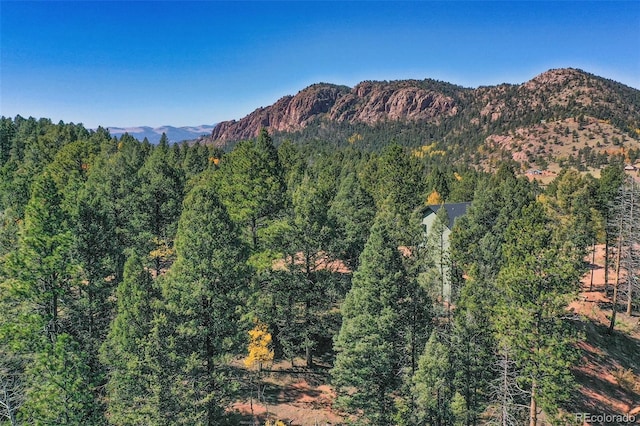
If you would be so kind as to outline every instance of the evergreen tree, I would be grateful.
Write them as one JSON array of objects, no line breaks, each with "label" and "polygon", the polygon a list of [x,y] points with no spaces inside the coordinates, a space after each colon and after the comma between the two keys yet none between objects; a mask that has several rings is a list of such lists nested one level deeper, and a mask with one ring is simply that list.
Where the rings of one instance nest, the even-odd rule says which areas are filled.
[{"label": "evergreen tree", "polygon": [[279,161],[278,154],[267,131],[263,129],[256,141],[246,141],[239,143],[231,153],[224,157],[216,178],[219,183],[218,189],[221,199],[228,210],[231,219],[245,227],[248,231],[251,244],[254,250],[258,250],[258,230],[264,220],[273,217],[282,207],[285,187],[283,177],[283,171]]},{"label": "evergreen tree", "polygon": [[[622,164],[616,164],[605,167],[602,171],[598,182],[599,184],[597,192],[598,204],[598,208],[602,215],[604,223],[608,225],[613,222],[614,212],[614,201],[624,180],[624,170]],[[605,246],[605,287],[609,282],[610,258],[610,250],[611,242],[616,238],[617,234],[616,229],[612,229],[609,225],[604,227],[605,236],[604,240]]]},{"label": "evergreen tree", "polygon": [[73,320],[74,288],[76,284],[77,264],[73,262],[72,251],[73,239],[62,206],[63,199],[50,173],[46,171],[34,182],[31,198],[25,210],[25,220],[21,232],[17,251],[12,253],[6,265],[8,284],[8,302],[11,309],[10,318],[19,321],[15,324],[3,324],[0,329],[14,331],[10,344],[10,357],[22,358],[21,368],[13,373],[23,373],[24,401],[16,417],[20,420],[36,424],[100,424],[102,409],[98,400],[94,398],[93,388],[98,384],[96,375],[90,373],[90,355],[77,341]]},{"label": "evergreen tree", "polygon": [[185,199],[183,211],[179,222],[175,245],[177,258],[163,283],[162,293],[165,305],[163,309],[164,324],[160,324],[158,330],[163,333],[156,337],[164,343],[166,355],[170,363],[165,374],[171,377],[172,386],[168,405],[178,407],[166,421],[176,424],[193,424],[220,425],[224,420],[224,407],[230,395],[230,382],[225,370],[224,356],[231,352],[238,340],[238,310],[242,297],[246,297],[245,272],[246,253],[238,237],[236,228],[219,199],[211,182],[204,182],[191,190]]},{"label": "evergreen tree", "polygon": [[140,253],[144,253],[144,247],[140,246],[138,237],[140,226],[135,220],[139,216],[137,212],[140,206],[137,197],[137,189],[140,185],[138,172],[144,163],[147,154],[144,147],[136,140],[125,133],[114,146],[111,153],[109,145],[105,146],[107,151],[98,156],[89,174],[87,184],[99,199],[100,204],[105,208],[108,220],[112,225],[114,237],[113,242],[113,253],[115,284],[122,280],[127,249],[133,249]]},{"label": "evergreen tree", "polygon": [[169,147],[165,134],[138,172],[140,184],[136,189],[136,199],[138,204],[135,219],[139,240],[138,244],[145,249],[140,252],[151,257],[153,261],[156,275],[160,274],[162,267],[166,267],[166,258],[172,249],[178,220],[180,215],[184,183],[183,172],[171,162]]},{"label": "evergreen tree", "polygon": [[451,401],[452,397],[450,357],[448,347],[439,340],[436,330],[431,335],[418,362],[418,368],[413,378],[413,390],[417,409],[415,415],[418,424],[424,424],[438,426],[448,425],[452,423]]},{"label": "evergreen tree", "polygon": [[329,216],[337,225],[340,238],[336,240],[337,246],[334,250],[338,256],[346,262],[352,269],[356,269],[359,256],[367,240],[375,214],[375,206],[372,198],[362,187],[355,173],[349,171],[341,180],[339,189],[331,204],[329,211]]},{"label": "evergreen tree", "polygon": [[354,273],[351,289],[347,295],[341,309],[343,320],[341,329],[335,340],[336,358],[332,372],[332,379],[338,393],[338,404],[351,412],[361,412],[363,417],[371,424],[382,425],[390,424],[394,410],[392,394],[398,387],[401,377],[400,372],[404,355],[403,346],[402,313],[407,281],[405,272],[395,239],[391,238],[391,233],[383,218],[378,218],[372,228],[370,236],[361,255],[359,269]]},{"label": "evergreen tree", "polygon": [[149,272],[145,269],[143,260],[134,254],[126,261],[123,281],[119,284],[116,294],[117,302],[116,315],[112,323],[107,337],[101,349],[101,360],[108,367],[107,402],[109,423],[116,425],[158,425],[163,423],[157,408],[153,406],[153,392],[150,386],[154,383],[153,376],[149,362],[147,349],[153,321],[153,313],[152,305],[159,295]]},{"label": "evergreen tree", "polygon": [[335,230],[327,214],[327,207],[332,195],[319,177],[315,178],[306,173],[301,183],[294,191],[292,203],[292,217],[290,218],[285,252],[291,277],[296,289],[294,299],[302,305],[300,331],[307,367],[313,367],[313,354],[318,342],[318,337],[329,334],[331,329],[328,323],[322,323],[321,318],[329,319],[322,312],[328,309],[334,299],[329,293],[331,274],[326,268],[331,259],[329,251]]},{"label": "evergreen tree", "polygon": [[560,242],[554,241],[552,229],[541,205],[535,202],[523,210],[523,217],[515,220],[508,226],[504,248],[505,264],[498,276],[497,282],[500,298],[494,321],[499,341],[510,350],[521,372],[520,385],[530,392],[530,425],[535,426],[541,408],[551,415],[555,414],[559,402],[568,398],[573,383],[570,368],[574,355],[571,345],[574,341],[568,325],[562,320],[568,300],[578,288],[579,272],[576,267],[579,253],[560,249]]},{"label": "evergreen tree", "polygon": [[494,375],[492,369],[495,358],[495,346],[494,331],[492,325],[492,313],[495,300],[495,286],[489,283],[468,279],[463,287],[453,315],[453,322],[451,338],[451,352],[450,356],[455,388],[464,401],[463,424],[470,426],[477,424],[479,418],[490,399],[489,386]]},{"label": "evergreen tree", "polygon": [[410,212],[421,204],[421,198],[424,192],[421,166],[417,160],[405,153],[402,147],[396,144],[386,146],[379,156],[373,156],[360,173],[364,187],[374,199],[378,210],[385,209],[394,213],[400,214],[400,217],[408,217]]}]

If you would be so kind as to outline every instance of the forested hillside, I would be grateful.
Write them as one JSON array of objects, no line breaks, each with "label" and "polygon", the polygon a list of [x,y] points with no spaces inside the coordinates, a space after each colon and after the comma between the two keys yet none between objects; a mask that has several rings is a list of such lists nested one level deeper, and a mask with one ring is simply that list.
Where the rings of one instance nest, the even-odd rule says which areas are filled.
[{"label": "forested hillside", "polygon": [[[573,424],[586,320],[567,306],[578,297],[587,257],[596,243],[606,247],[608,285],[617,292],[613,310],[619,320],[638,314],[638,184],[623,172],[625,155],[609,156],[598,178],[566,167],[546,188],[518,174],[520,165],[506,157],[492,174],[462,162],[453,149],[440,150],[439,144],[418,149],[398,145],[390,133],[380,150],[363,149],[356,143],[325,145],[283,142],[276,146],[266,129],[225,152],[211,144],[170,145],[164,137],[156,147],[128,136],[113,137],[105,130],[35,119],[1,117],[0,130],[0,425],[202,425],[249,424],[266,403],[263,368],[282,361],[325,376],[336,395],[330,402],[331,410],[348,424],[392,425]],[[472,205],[453,227],[450,253],[443,250],[442,237],[448,218],[440,213],[435,227],[425,234],[421,224],[424,205],[471,201]],[[611,316],[611,327],[597,336],[633,353],[639,342]],[[638,405],[640,390],[632,386],[639,376],[637,360],[627,359],[625,396]],[[452,273],[452,301],[442,295],[444,263]],[[250,401],[253,413],[234,409],[236,401]]]},{"label": "forested hillside", "polygon": [[310,143],[317,146],[341,147],[352,146],[362,150],[380,150],[391,141],[415,149],[432,149],[430,155],[440,164],[440,154],[447,153],[462,163],[487,170],[496,168],[496,164],[507,158],[517,161],[524,170],[532,168],[557,172],[565,166],[594,171],[606,165],[612,158],[622,156],[632,163],[640,159],[640,93],[637,89],[579,70],[570,68],[549,70],[522,84],[505,84],[471,89],[444,82],[431,80],[365,81],[352,88],[323,83],[309,86],[293,96],[285,96],[272,105],[259,108],[244,118],[219,123],[209,137],[203,138],[201,142],[230,147],[239,140],[257,136],[262,128],[267,128],[276,142],[290,140],[295,143]]}]

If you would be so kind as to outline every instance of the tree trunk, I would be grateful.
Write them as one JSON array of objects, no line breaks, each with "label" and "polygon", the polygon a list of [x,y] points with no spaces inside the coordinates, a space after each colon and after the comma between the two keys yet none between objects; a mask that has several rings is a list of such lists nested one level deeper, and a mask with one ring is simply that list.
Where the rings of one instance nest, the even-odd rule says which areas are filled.
[{"label": "tree trunk", "polygon": [[311,309],[311,304],[308,298],[305,302],[305,360],[307,368],[313,368],[313,358],[311,337],[310,333],[311,323],[310,313]]},{"label": "tree trunk", "polygon": [[537,413],[536,390],[536,381],[534,380],[532,384],[531,392],[530,411],[530,419],[529,426],[536,426],[537,424]]},{"label": "tree trunk", "polygon": [[613,332],[615,324],[617,310],[618,296],[618,292],[620,277],[620,260],[621,244],[619,244],[618,251],[616,258],[616,280],[615,280],[613,296],[612,301],[612,314],[610,324],[608,330],[609,335]]},{"label": "tree trunk", "polygon": [[604,286],[606,292],[606,288],[607,290],[609,279],[609,233],[605,228],[605,241],[604,264]]},{"label": "tree trunk", "polygon": [[632,180],[631,193],[631,201],[629,217],[629,232],[631,240],[629,244],[629,264],[627,270],[628,291],[627,298],[627,307],[626,311],[627,315],[631,316],[632,311],[633,291],[633,286],[635,274],[634,267],[633,251],[634,241],[633,231],[634,215],[634,207],[635,195],[634,180]]},{"label": "tree trunk", "polygon": [[[596,244],[595,237],[593,242],[592,249],[592,260],[591,269],[590,286],[589,291],[592,291],[593,289],[594,274],[595,268],[595,260],[596,248]],[[605,283],[605,287],[606,289],[606,285]]]}]

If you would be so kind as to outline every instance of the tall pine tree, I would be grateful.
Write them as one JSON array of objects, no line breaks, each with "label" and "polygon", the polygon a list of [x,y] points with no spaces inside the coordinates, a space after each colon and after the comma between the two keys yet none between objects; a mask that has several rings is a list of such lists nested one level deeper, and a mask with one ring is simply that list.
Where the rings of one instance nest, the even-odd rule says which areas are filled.
[{"label": "tall pine tree", "polygon": [[166,420],[178,424],[202,424],[211,426],[223,424],[225,404],[230,396],[230,380],[226,373],[225,355],[231,352],[238,341],[238,307],[246,293],[246,251],[240,240],[235,226],[217,195],[213,184],[209,181],[196,186],[187,195],[179,222],[175,245],[177,258],[163,283],[164,315],[167,319],[160,329],[165,332],[158,337],[165,346],[169,362],[166,373],[171,376],[172,389],[169,404],[178,408],[172,413],[174,417]]},{"label": "tall pine tree", "polygon": [[359,413],[371,424],[380,425],[390,424],[394,411],[393,393],[400,383],[404,348],[402,325],[403,303],[405,299],[407,279],[398,248],[384,217],[378,217],[372,228],[371,233],[360,258],[360,265],[353,277],[352,286],[341,308],[343,319],[341,330],[335,340],[336,359],[332,373],[333,382],[338,392],[338,403],[348,411]]}]

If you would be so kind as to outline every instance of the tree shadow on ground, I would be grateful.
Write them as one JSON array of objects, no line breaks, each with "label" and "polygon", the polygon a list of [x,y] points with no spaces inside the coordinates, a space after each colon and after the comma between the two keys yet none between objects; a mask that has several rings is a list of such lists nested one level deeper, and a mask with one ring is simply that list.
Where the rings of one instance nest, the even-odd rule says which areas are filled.
[{"label": "tree shadow on ground", "polygon": [[618,382],[615,377],[616,373],[626,369],[636,376],[640,375],[640,340],[615,330],[609,335],[607,326],[591,321],[585,321],[580,323],[579,327],[585,339],[578,344],[581,358],[579,365],[574,368],[573,372],[580,389],[567,408],[568,412],[577,413],[606,414],[615,415],[625,414],[634,408],[640,405],[640,389],[627,386]]}]

